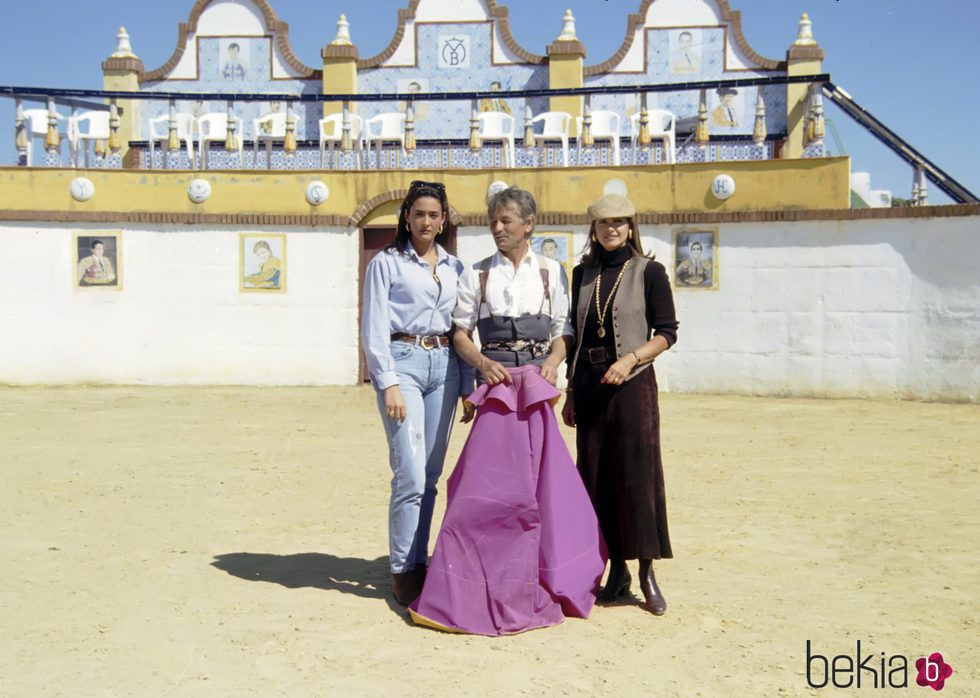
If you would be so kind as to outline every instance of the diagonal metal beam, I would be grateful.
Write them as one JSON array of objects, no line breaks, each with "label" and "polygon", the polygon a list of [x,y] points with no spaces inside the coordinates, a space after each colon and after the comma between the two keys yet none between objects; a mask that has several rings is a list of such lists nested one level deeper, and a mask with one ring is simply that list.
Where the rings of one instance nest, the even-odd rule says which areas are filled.
[{"label": "diagonal metal beam", "polygon": [[828,81],[823,84],[823,93],[849,116],[871,133],[880,141],[890,148],[901,158],[914,167],[922,169],[930,181],[958,203],[980,203],[980,199],[885,125],[865,109],[855,102],[851,96],[841,88]]}]

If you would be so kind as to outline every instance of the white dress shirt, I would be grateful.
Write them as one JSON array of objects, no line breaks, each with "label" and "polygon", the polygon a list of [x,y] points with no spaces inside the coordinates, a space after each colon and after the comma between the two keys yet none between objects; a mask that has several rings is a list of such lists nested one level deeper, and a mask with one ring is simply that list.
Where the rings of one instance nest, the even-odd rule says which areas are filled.
[{"label": "white dress shirt", "polygon": [[[480,305],[481,292],[480,275],[482,261],[466,268],[460,279],[457,302],[453,315],[454,324],[465,330],[473,330],[480,319],[493,315],[499,317],[517,317],[522,315],[542,313],[551,317],[551,340],[561,337],[569,309],[568,282],[562,267],[557,261],[535,254],[529,249],[526,255],[516,267],[498,251],[491,258],[486,291],[486,304]],[[548,281],[551,298],[551,309],[545,296],[540,271],[542,263],[548,270]]]}]

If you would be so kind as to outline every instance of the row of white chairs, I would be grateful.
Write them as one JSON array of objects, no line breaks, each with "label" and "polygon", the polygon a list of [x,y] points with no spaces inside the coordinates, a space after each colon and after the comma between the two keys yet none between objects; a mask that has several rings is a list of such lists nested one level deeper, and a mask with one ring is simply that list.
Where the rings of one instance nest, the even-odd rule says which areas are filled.
[{"label": "row of white chairs", "polygon": [[[79,151],[84,148],[84,165],[89,166],[89,144],[110,138],[110,115],[108,111],[83,111],[68,117],[55,112],[59,142],[59,161],[63,143],[68,142],[72,167],[80,164]],[[207,168],[210,143],[225,142],[228,137],[228,113],[218,112],[197,116],[179,111],[175,116],[176,137],[187,153],[189,162],[195,163],[195,152],[200,154],[202,167]],[[404,147],[404,129],[390,117],[399,117],[403,122],[404,114],[381,115],[365,122],[360,116],[351,114],[351,137],[360,162],[361,151],[376,139],[380,148],[381,140],[399,140]],[[265,143],[267,150],[267,167],[271,158],[271,148],[274,141],[284,139],[286,135],[286,114],[273,112],[253,120],[253,139],[257,164],[259,146]],[[40,141],[42,150],[49,131],[49,111],[45,109],[28,109],[22,111],[27,138],[27,166],[34,164],[35,141]],[[332,158],[334,149],[342,140],[342,115],[334,114],[323,119],[319,122],[321,167],[324,163],[324,153],[328,148]],[[153,167],[155,150],[158,144],[166,152],[169,142],[170,115],[165,114],[148,121],[149,133],[150,166]],[[244,165],[243,139],[240,130],[237,145],[240,166]],[[391,135],[400,129],[401,135]]]},{"label": "row of white chairs", "polygon": [[[190,163],[195,163],[195,149],[200,153],[202,168],[207,168],[211,142],[225,142],[228,137],[228,117],[226,112],[215,112],[199,116],[178,112],[175,117],[177,139],[185,147]],[[350,114],[350,139],[360,168],[363,151],[373,146],[380,152],[383,143],[398,143],[404,152],[406,115],[402,112],[381,113],[367,120],[356,114]],[[72,165],[78,165],[79,148],[85,146],[85,166],[89,161],[88,143],[108,139],[110,134],[109,113],[105,111],[88,111],[67,117],[67,132],[59,135],[70,143]],[[478,115],[480,141],[500,142],[503,146],[505,167],[514,167],[515,158],[516,120],[512,115],[502,112],[485,112]],[[532,129],[536,142],[541,146],[548,142],[560,142],[562,149],[563,166],[568,166],[571,115],[565,112],[553,111],[540,114],[532,118]],[[286,113],[272,112],[253,120],[252,138],[254,151],[254,162],[257,166],[259,145],[266,145],[266,167],[271,166],[271,151],[273,143],[286,137]],[[591,136],[596,141],[608,141],[613,149],[612,164],[620,165],[620,116],[616,111],[591,111]],[[663,141],[667,162],[674,163],[676,146],[676,117],[671,111],[648,110],[650,138]],[[343,115],[333,114],[319,120],[319,142],[320,166],[324,166],[327,152],[332,162],[343,137]],[[31,165],[33,140],[47,137],[49,113],[46,109],[30,109],[23,112],[28,133],[27,164]],[[154,166],[155,145],[159,143],[166,150],[169,143],[170,114],[164,114],[149,121],[150,168]],[[633,114],[629,121],[629,134],[634,148],[638,139],[641,114]],[[239,131],[237,141],[239,164],[244,167],[244,139]],[[575,132],[581,149],[583,118],[577,117]],[[64,121],[66,117],[56,113],[56,120]]]},{"label": "row of white chairs", "polygon": [[[61,146],[66,140],[69,144],[71,165],[78,164],[79,148],[85,146],[85,165],[88,165],[88,143],[100,140],[107,140],[110,135],[110,115],[108,111],[86,111],[66,117],[60,114],[55,114],[59,139],[59,159]],[[49,113],[47,109],[38,108],[23,110],[24,123],[27,139],[26,147],[27,165],[31,165],[35,141],[40,140],[43,148],[49,129]],[[66,130],[61,131],[61,122],[66,122]]]},{"label": "row of white chairs", "polygon": [[[207,168],[209,147],[212,142],[224,142],[228,137],[228,119],[226,113],[217,112],[196,117],[190,114],[180,113],[176,114],[176,134],[179,141],[184,144],[190,161],[194,163],[194,137],[196,133],[202,168]],[[364,150],[376,144],[379,151],[383,142],[398,141],[404,150],[404,113],[390,113],[379,115],[367,120],[356,114],[350,114],[350,139],[360,168]],[[271,154],[273,142],[285,140],[287,115],[281,112],[272,112],[253,120],[252,137],[254,153],[253,161],[257,166],[259,146],[266,145],[266,167],[271,166]],[[343,139],[343,114],[333,114],[319,120],[319,147],[321,168],[325,163],[325,154],[329,153],[332,161]],[[165,146],[169,140],[169,115],[163,115],[149,121],[149,138],[151,167],[154,156],[154,144],[159,142]],[[240,166],[244,166],[244,140],[239,130],[237,141]]]},{"label": "row of white chairs", "polygon": [[[356,143],[355,148],[368,147],[375,142],[380,152],[381,142],[399,142],[404,150],[404,113],[397,112],[378,115],[364,122],[360,117],[352,115],[351,134]],[[516,120],[511,114],[500,112],[483,112],[478,115],[480,142],[502,142],[505,167],[514,167],[515,159]],[[536,143],[541,146],[548,142],[560,142],[562,149],[562,164],[568,167],[571,115],[566,112],[554,111],[542,113],[532,118],[532,130]],[[666,162],[675,163],[676,141],[676,117],[670,110],[648,110],[648,124],[651,141],[663,141]],[[623,135],[620,128],[620,115],[616,112],[599,110],[591,112],[591,136],[596,141],[609,141],[613,151],[613,165],[620,165],[620,140]],[[633,114],[629,119],[631,144],[635,147],[639,137],[641,114]],[[331,147],[339,140],[341,127],[338,115],[331,125],[334,129],[329,137]],[[320,122],[320,147],[322,167],[326,123],[333,116]],[[577,117],[575,133],[580,150],[584,118]]]},{"label": "row of white chairs", "polygon": [[[561,144],[564,167],[568,165],[570,129],[572,118],[567,112],[554,111],[542,113],[532,118],[532,132],[537,143],[557,142]],[[514,160],[516,120],[512,115],[501,112],[486,112],[479,115],[481,141],[498,141],[504,144],[505,166],[513,166]],[[620,140],[623,136],[620,126],[620,115],[612,111],[598,110],[591,112],[591,136],[596,141],[608,141],[613,149],[612,159],[614,165],[620,165]],[[676,117],[670,110],[648,110],[648,126],[651,140],[663,140],[667,163],[675,162],[676,140]],[[631,115],[629,122],[631,143],[635,147],[639,137],[641,114]],[[580,150],[584,118],[578,116],[575,120],[575,133]]]}]

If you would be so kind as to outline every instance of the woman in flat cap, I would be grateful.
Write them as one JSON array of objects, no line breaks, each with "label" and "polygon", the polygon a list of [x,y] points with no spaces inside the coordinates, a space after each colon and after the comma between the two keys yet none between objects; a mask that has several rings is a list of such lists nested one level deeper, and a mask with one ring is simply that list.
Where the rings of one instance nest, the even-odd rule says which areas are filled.
[{"label": "woman in flat cap", "polygon": [[664,614],[667,605],[655,579],[652,560],[672,557],[668,531],[659,428],[658,391],[652,361],[676,342],[678,324],[665,266],[644,255],[634,221],[635,207],[626,197],[612,194],[601,197],[588,208],[591,225],[589,251],[573,272],[571,312],[564,333],[569,360],[569,386],[562,414],[566,424],[577,428],[577,466],[593,503],[609,553],[610,572],[598,599],[603,604],[627,596],[632,580],[625,561],[639,559],[639,587],[644,597],[643,608],[656,615]]}]

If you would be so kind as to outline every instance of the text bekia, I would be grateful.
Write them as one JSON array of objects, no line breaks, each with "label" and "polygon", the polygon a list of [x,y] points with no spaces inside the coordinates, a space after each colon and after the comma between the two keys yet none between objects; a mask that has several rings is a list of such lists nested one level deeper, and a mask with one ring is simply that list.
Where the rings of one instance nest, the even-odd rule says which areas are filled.
[{"label": "text bekia", "polygon": [[[901,654],[887,655],[885,651],[862,654],[862,642],[857,639],[854,656],[841,654],[830,657],[812,651],[811,640],[806,641],[806,680],[809,687],[818,689],[830,686],[837,688],[886,688],[907,688],[909,684],[909,660]],[[916,684],[930,687],[937,691],[942,690],[946,681],[953,673],[952,667],[945,662],[941,653],[934,652],[915,661],[917,671]]]}]

